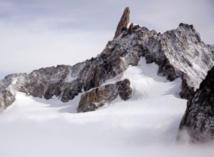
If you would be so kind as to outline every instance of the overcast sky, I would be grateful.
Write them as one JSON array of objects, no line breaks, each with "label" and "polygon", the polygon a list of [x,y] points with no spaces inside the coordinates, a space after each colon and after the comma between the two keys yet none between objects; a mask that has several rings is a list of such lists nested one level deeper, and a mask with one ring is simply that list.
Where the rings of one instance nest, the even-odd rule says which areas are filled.
[{"label": "overcast sky", "polygon": [[108,40],[112,39],[115,29],[125,7],[129,5],[131,12],[131,21],[140,25],[163,32],[163,31],[176,28],[181,22],[195,25],[196,30],[200,33],[205,43],[214,44],[214,0],[109,0],[105,1],[97,0],[80,0],[76,1],[72,0],[0,0],[0,77],[9,73],[20,72],[29,72],[38,68],[60,64],[73,64],[95,56],[103,50]]}]

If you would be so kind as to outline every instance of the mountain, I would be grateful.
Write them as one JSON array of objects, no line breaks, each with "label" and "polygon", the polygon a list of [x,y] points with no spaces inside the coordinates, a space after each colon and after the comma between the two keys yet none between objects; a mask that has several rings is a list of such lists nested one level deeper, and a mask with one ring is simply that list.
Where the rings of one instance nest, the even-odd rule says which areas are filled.
[{"label": "mountain", "polygon": [[[183,24],[179,24],[178,28],[162,33],[147,28],[139,25],[129,24],[129,19],[130,9],[126,8],[120,20],[113,40],[109,41],[102,53],[96,57],[74,65],[61,65],[35,70],[28,74],[24,73],[7,75],[4,79],[0,81],[0,106],[1,110],[5,109],[15,101],[17,92],[22,92],[34,97],[49,99],[56,97],[63,102],[67,102],[71,101],[79,95],[80,99],[77,109],[78,112],[84,112],[91,111],[110,103],[118,97],[125,101],[129,99],[135,94],[135,90],[132,85],[134,80],[122,77],[129,67],[138,67],[142,59],[145,59],[146,64],[150,64],[154,63],[158,66],[157,75],[164,77],[169,81],[174,81],[181,78],[181,85],[179,93],[179,97],[191,100],[194,98],[196,89],[198,89],[200,84],[205,77],[207,73],[214,65],[214,46],[205,44],[201,39],[199,34],[195,29],[193,25]],[[186,125],[183,119],[181,126]]]}]

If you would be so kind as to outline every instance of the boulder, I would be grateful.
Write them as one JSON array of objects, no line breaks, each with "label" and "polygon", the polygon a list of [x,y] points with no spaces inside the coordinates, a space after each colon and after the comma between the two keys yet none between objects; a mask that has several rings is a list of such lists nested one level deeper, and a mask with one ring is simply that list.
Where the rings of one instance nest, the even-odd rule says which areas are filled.
[{"label": "boulder", "polygon": [[131,96],[132,92],[132,88],[130,86],[130,81],[128,79],[124,79],[124,80],[117,82],[116,84],[118,91],[118,93],[121,99],[124,100],[128,100]]}]

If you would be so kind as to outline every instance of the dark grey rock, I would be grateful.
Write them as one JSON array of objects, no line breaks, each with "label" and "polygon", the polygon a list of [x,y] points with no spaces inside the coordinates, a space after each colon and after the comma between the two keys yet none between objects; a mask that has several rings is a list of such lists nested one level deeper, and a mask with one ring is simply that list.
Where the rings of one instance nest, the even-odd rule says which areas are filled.
[{"label": "dark grey rock", "polygon": [[204,81],[200,84],[200,88],[194,93],[192,98],[188,100],[187,107],[184,115],[180,124],[180,131],[178,137],[179,141],[184,139],[183,131],[186,131],[190,137],[190,141],[193,142],[209,142],[214,140],[214,66],[208,73]]}]

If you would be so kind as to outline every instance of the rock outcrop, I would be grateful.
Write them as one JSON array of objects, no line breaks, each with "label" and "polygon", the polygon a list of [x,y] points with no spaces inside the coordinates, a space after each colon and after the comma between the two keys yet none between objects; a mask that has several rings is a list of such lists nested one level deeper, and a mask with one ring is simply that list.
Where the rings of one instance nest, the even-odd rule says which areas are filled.
[{"label": "rock outcrop", "polygon": [[107,103],[109,103],[115,99],[119,95],[121,99],[126,100],[127,100],[131,97],[132,91],[131,87],[130,86],[130,82],[128,79],[124,79],[124,80],[118,82],[114,84],[108,84],[94,89],[88,92],[87,92],[81,96],[78,108],[78,112],[80,112],[93,111]]},{"label": "rock outcrop", "polygon": [[127,26],[129,22],[129,18],[130,10],[128,7],[126,7],[120,20],[117,26],[117,27],[114,38],[118,37],[121,33],[122,31],[127,29]]},{"label": "rock outcrop", "polygon": [[208,73],[208,74],[202,83],[200,84],[200,88],[194,93],[193,97],[189,100],[187,104],[187,108],[185,113],[180,124],[180,132],[178,138],[180,140],[184,140],[184,137],[183,132],[187,132],[190,137],[190,141],[193,142],[208,142],[212,140],[214,140],[214,66]]},{"label": "rock outcrop", "polygon": [[[167,78],[170,82],[181,77],[182,85],[180,95],[183,98],[191,98],[194,92],[205,77],[208,70],[210,70],[214,64],[214,59],[213,46],[207,45],[200,39],[200,35],[196,31],[193,26],[181,23],[177,29],[172,30],[162,33],[132,24],[126,29],[122,29],[127,26],[129,17],[129,9],[126,8],[116,31],[116,38],[108,42],[102,53],[96,57],[77,64],[73,66],[65,65],[59,65],[55,67],[42,68],[34,71],[29,74],[14,74],[6,77],[0,81],[0,93],[1,97],[0,104],[0,108],[5,108],[10,105],[17,92],[23,92],[29,95],[42,98],[49,99],[56,95],[62,102],[66,102],[72,100],[79,94],[83,95],[79,106],[82,106],[83,102],[91,105],[93,101],[84,97],[84,95],[90,95],[90,97],[96,97],[96,102],[99,102],[98,104],[105,104],[100,102],[111,102],[114,96],[106,96],[107,92],[111,89],[118,89],[118,94],[123,100],[127,100],[130,97],[131,89],[126,87],[130,83],[126,82],[121,82],[116,85],[116,82],[107,85],[108,80],[121,76],[117,81],[121,81],[123,72],[127,69],[128,66],[137,66],[140,58],[145,57],[147,64],[156,63],[159,67],[158,74]],[[77,111],[83,112],[92,110],[91,107],[79,107]],[[104,94],[96,93],[97,90]],[[93,111],[97,107],[92,107]],[[104,83],[106,87],[102,87]],[[115,93],[111,91],[110,93]]]}]

